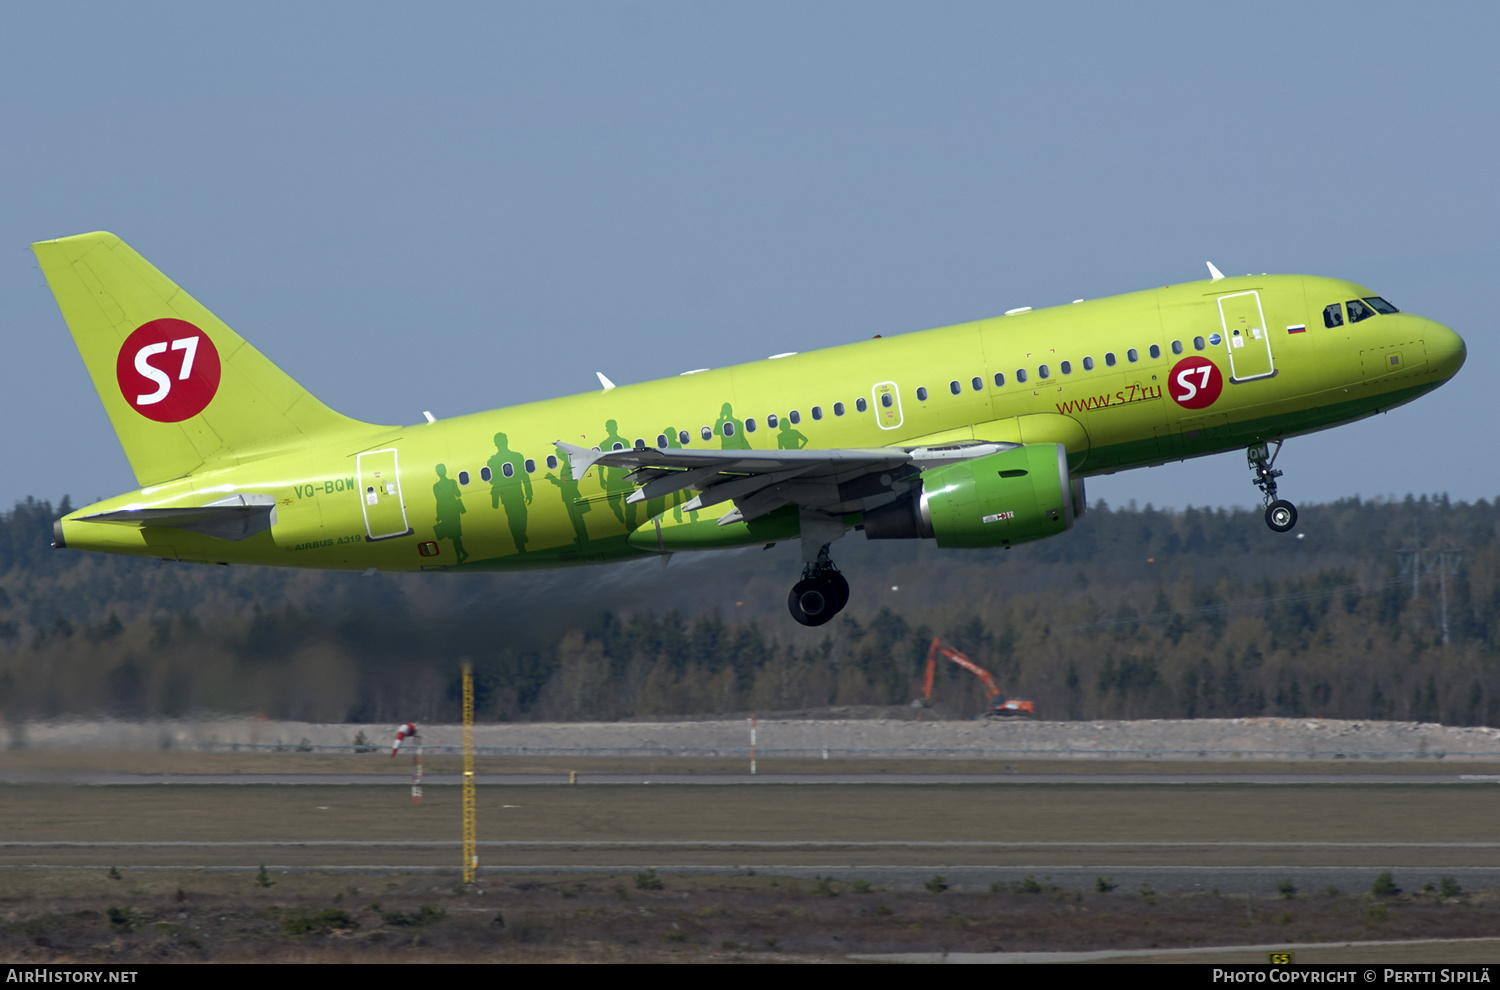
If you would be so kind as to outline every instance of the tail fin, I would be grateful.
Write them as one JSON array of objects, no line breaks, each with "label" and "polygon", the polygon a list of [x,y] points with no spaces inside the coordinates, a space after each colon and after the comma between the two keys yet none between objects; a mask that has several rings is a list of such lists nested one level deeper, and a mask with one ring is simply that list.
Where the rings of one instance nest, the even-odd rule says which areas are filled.
[{"label": "tail fin", "polygon": [[275,453],[307,438],[366,427],[324,405],[117,237],[109,233],[95,232],[33,244],[33,248],[140,485],[147,486],[189,474],[206,465],[231,464]]}]

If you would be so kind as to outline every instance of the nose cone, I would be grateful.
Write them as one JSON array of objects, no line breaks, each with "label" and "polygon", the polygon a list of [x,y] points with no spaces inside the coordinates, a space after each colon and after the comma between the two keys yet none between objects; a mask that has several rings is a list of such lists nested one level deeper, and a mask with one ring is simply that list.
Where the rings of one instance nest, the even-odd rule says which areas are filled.
[{"label": "nose cone", "polygon": [[1425,347],[1429,369],[1436,377],[1447,380],[1457,373],[1466,360],[1466,344],[1456,332],[1445,326],[1429,320],[1425,334]]}]

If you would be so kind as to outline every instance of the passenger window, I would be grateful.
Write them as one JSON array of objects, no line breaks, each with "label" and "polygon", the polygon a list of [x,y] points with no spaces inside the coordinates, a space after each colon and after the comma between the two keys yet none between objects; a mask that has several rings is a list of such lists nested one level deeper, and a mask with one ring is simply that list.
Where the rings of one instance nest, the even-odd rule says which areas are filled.
[{"label": "passenger window", "polygon": [[638,450],[643,450],[647,446],[643,438],[637,438],[634,442],[634,448]]},{"label": "passenger window", "polygon": [[558,458],[554,455],[548,455],[546,458],[546,464],[549,469],[556,469],[558,466]]},{"label": "passenger window", "polygon": [[812,418],[816,421],[820,421],[822,418],[822,410],[820,406],[814,406],[811,410]]},{"label": "passenger window", "polygon": [[800,414],[796,409],[789,411],[788,418],[793,425],[800,424]]},{"label": "passenger window", "polygon": [[1084,370],[1089,371],[1093,370],[1094,366],[1094,361],[1091,356],[1086,356],[1082,362]]},{"label": "passenger window", "polygon": [[480,476],[483,481],[488,482],[492,479],[492,474],[490,468],[486,466],[480,470]]},{"label": "passenger window", "polygon": [[833,407],[833,410],[836,417],[842,417],[845,413],[845,405],[841,402],[836,402]]},{"label": "passenger window", "polygon": [[983,387],[983,382],[981,377],[977,376],[971,379],[971,386],[974,391],[981,391]]},{"label": "passenger window", "polygon": [[469,484],[469,473],[466,471],[459,471],[458,478],[460,485],[465,486]]},{"label": "passenger window", "polygon": [[1130,363],[1134,363],[1138,361],[1139,357],[1138,351],[1133,348],[1127,350],[1127,358]]},{"label": "passenger window", "polygon": [[1016,379],[1019,383],[1023,383],[1027,381],[1027,371],[1023,368],[1021,369],[1017,369],[1016,374]]},{"label": "passenger window", "polygon": [[1066,375],[1071,374],[1072,367],[1069,361],[1065,360],[1061,362],[1060,367],[1062,374]]},{"label": "passenger window", "polygon": [[1183,352],[1183,343],[1179,340],[1174,340],[1171,344],[1171,350],[1174,355],[1181,355]]},{"label": "passenger window", "polygon": [[859,412],[865,412],[868,407],[867,401],[863,397],[856,399],[856,410]]},{"label": "passenger window", "polygon": [[732,437],[735,433],[735,427],[732,421],[726,421],[722,428],[724,437]]},{"label": "passenger window", "polygon": [[1196,336],[1193,341],[1195,349],[1200,351],[1204,349],[1205,345],[1204,337]]},{"label": "passenger window", "polygon": [[[893,405],[893,398],[890,392],[885,392],[881,394],[881,402],[884,408],[891,408]],[[795,416],[795,411],[792,415]]]},{"label": "passenger window", "polygon": [[1116,366],[1116,355],[1112,352],[1106,352],[1105,359],[1106,366],[1111,367]]},{"label": "passenger window", "polygon": [[994,382],[997,387],[1003,386],[1005,383],[1005,376],[1001,373],[997,372],[994,376]]},{"label": "passenger window", "polygon": [[[526,459],[524,462],[524,469],[529,474],[534,473],[536,469],[536,464],[534,459]],[[489,480],[488,468],[484,468],[481,473],[485,480]]]},{"label": "passenger window", "polygon": [[1161,350],[1159,345],[1153,344],[1149,348],[1149,354],[1152,359],[1158,359],[1161,355]]},{"label": "passenger window", "polygon": [[928,390],[923,386],[917,388],[916,395],[919,401],[926,401],[928,397]]},{"label": "passenger window", "polygon": [[502,464],[501,471],[504,477],[508,478],[513,477],[515,472],[513,463],[506,462]]},{"label": "passenger window", "polygon": [[611,450],[615,451],[624,450],[624,444],[620,442],[615,442],[612,446]]},{"label": "passenger window", "polygon": [[688,431],[683,430],[678,433],[679,443],[686,446],[690,441],[690,435]]},{"label": "passenger window", "polygon": [[1324,323],[1326,328],[1335,328],[1343,325],[1343,319],[1342,310],[1340,304],[1336,303],[1326,306],[1323,312]]},{"label": "passenger window", "polygon": [[700,429],[700,434],[703,440],[706,441],[711,440],[713,433],[712,427],[705,426]]},{"label": "passenger window", "polygon": [[1375,315],[1375,311],[1359,300],[1349,300],[1345,305],[1347,309],[1349,321],[1351,324],[1360,322]]},{"label": "passenger window", "polygon": [[1399,312],[1399,310],[1381,297],[1376,297],[1367,297],[1363,300],[1378,313],[1385,315],[1391,315]]},{"label": "passenger window", "polygon": [[775,413],[767,415],[767,421],[768,427],[773,429],[777,427],[779,423],[779,417]]},{"label": "passenger window", "polygon": [[953,395],[957,395],[961,394],[961,384],[956,380],[950,381],[950,391]]},{"label": "passenger window", "polygon": [[1038,370],[1039,378],[1046,380],[1050,375],[1050,371],[1047,365],[1044,364],[1039,366]]},{"label": "passenger window", "polygon": [[660,434],[657,438],[656,446],[660,449],[664,449],[668,447],[668,441],[665,434]]},{"label": "passenger window", "polygon": [[753,418],[747,418],[745,422],[745,428],[748,433],[752,433],[756,431],[756,420]]}]

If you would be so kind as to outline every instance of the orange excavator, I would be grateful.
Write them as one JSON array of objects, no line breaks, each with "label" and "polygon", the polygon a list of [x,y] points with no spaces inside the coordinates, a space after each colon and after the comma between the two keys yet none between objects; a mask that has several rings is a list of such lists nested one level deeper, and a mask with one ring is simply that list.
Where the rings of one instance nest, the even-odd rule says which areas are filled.
[{"label": "orange excavator", "polygon": [[940,638],[935,638],[930,646],[926,667],[923,690],[924,700],[930,700],[937,658],[940,653],[956,664],[974,674],[981,680],[990,696],[990,705],[984,716],[1002,718],[1023,718],[1035,714],[1034,702],[1027,700],[1011,699],[1004,696],[991,673],[980,667],[958,650],[942,646]]}]

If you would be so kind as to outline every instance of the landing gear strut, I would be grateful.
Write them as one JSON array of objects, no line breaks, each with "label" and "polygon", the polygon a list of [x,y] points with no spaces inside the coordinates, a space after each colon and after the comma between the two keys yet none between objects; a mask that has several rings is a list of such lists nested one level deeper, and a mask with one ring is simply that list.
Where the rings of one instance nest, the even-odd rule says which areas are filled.
[{"label": "landing gear strut", "polygon": [[1277,479],[1283,475],[1282,471],[1273,469],[1274,462],[1281,449],[1283,441],[1276,440],[1274,453],[1270,453],[1266,444],[1258,444],[1247,448],[1247,458],[1254,477],[1253,483],[1262,493],[1266,505],[1265,520],[1268,527],[1278,533],[1288,532],[1295,527],[1298,517],[1297,509],[1293,503],[1277,498]]},{"label": "landing gear strut", "polygon": [[828,548],[825,544],[819,551],[815,560],[805,565],[801,580],[791,589],[788,599],[789,610],[796,621],[807,626],[818,626],[826,623],[845,607],[849,598],[849,584],[828,557]]}]

